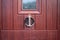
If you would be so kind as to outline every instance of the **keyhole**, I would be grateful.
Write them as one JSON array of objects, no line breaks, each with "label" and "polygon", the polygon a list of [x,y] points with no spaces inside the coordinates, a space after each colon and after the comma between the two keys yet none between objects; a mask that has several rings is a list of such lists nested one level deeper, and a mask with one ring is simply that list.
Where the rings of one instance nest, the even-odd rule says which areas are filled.
[{"label": "keyhole", "polygon": [[[34,19],[31,17],[31,19],[30,19],[30,24],[29,24],[29,17],[25,18],[24,22],[26,26],[30,27],[33,26],[34,23]],[[30,25],[30,26],[29,25]]]}]

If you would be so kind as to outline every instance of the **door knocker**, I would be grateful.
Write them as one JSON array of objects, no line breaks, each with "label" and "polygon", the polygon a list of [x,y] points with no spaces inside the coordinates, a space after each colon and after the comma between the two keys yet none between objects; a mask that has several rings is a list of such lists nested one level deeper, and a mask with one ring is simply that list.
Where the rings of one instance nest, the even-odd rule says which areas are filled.
[{"label": "door knocker", "polygon": [[25,18],[24,22],[27,27],[29,27],[33,26],[34,23],[34,19],[30,16],[32,15],[27,15],[29,16]]}]

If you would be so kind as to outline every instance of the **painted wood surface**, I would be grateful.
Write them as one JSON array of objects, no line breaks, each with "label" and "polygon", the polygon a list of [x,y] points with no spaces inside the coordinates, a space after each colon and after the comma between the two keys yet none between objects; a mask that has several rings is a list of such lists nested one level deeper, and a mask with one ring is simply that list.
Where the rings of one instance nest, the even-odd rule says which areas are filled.
[{"label": "painted wood surface", "polygon": [[[35,20],[35,24],[32,26],[32,28],[28,28],[24,25],[24,20],[28,15],[27,13],[29,13],[29,10],[27,11],[27,13],[25,12],[25,14],[24,14],[24,11],[22,11],[22,13],[21,12],[19,13],[19,10],[21,11],[20,9],[21,9],[21,3],[20,4],[21,0],[18,2],[18,0],[2,0],[2,1],[0,1],[1,4],[0,5],[2,4],[2,10],[1,10],[1,6],[0,6],[0,13],[1,14],[0,17],[1,17],[1,20],[0,20],[0,25],[2,25],[2,27],[0,28],[1,29],[0,34],[2,35],[0,36],[1,40],[60,40],[59,36],[60,37],[59,33],[60,33],[59,29],[60,30],[60,11],[59,10],[60,10],[60,0],[41,0],[39,1],[40,3],[39,4],[40,6],[39,6],[39,9],[36,11],[36,13],[32,11],[30,11],[32,17]],[[19,3],[20,5],[18,5]],[[2,2],[2,3],[1,2]],[[20,9],[19,9],[20,8]]]}]

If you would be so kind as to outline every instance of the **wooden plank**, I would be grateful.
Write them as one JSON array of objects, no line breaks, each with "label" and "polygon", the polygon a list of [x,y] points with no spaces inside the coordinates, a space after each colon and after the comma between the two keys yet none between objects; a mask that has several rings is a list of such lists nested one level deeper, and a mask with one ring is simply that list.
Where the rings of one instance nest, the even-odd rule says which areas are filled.
[{"label": "wooden plank", "polygon": [[48,30],[47,33],[47,40],[57,40],[57,36],[58,38],[57,34],[57,30]]},{"label": "wooden plank", "polygon": [[57,2],[59,1],[55,0],[52,0],[52,23],[53,27],[51,28],[57,29],[58,27],[57,28],[57,23],[58,19],[57,21],[58,16],[57,12],[58,14],[58,8],[57,4],[58,6]]},{"label": "wooden plank", "polygon": [[1,16],[1,8],[2,10],[1,5],[1,0],[0,1],[0,40],[1,38],[1,30],[2,26],[1,19],[2,21]]},{"label": "wooden plank", "polygon": [[2,13],[3,25],[3,29],[13,29],[12,25],[13,23],[12,19],[13,21],[12,11],[12,0],[3,0],[2,3]]},{"label": "wooden plank", "polygon": [[12,0],[7,0],[6,8],[7,6],[6,10],[7,22],[7,29],[11,30],[12,28],[13,30],[13,25],[12,27],[13,21],[12,22],[13,18],[12,7]]},{"label": "wooden plank", "polygon": [[57,21],[57,0],[47,0],[47,29],[50,30],[55,30],[56,29]]},{"label": "wooden plank", "polygon": [[2,14],[1,9],[2,9],[1,6],[1,0],[0,1],[0,30],[2,27],[2,15],[1,12]]},{"label": "wooden plank", "polygon": [[41,3],[40,7],[41,5],[42,7],[40,9],[42,8],[43,9],[39,11],[40,13],[40,15],[36,15],[36,29],[39,30],[45,30],[46,28],[46,0],[42,0]]},{"label": "wooden plank", "polygon": [[1,30],[1,36],[2,40],[8,40],[8,32],[4,30]]},{"label": "wooden plank", "polygon": [[14,30],[14,40],[25,40],[24,37],[24,31],[20,30]]},{"label": "wooden plank", "polygon": [[14,28],[15,30],[19,30],[22,29],[23,31],[23,15],[19,15],[17,11],[18,6],[17,8],[18,3],[17,5],[17,0],[13,0],[13,7],[14,19]]},{"label": "wooden plank", "polygon": [[[60,24],[60,0],[58,0],[58,27]],[[60,31],[59,27],[58,28]]]},{"label": "wooden plank", "polygon": [[60,40],[60,0],[58,0],[58,40]]},{"label": "wooden plank", "polygon": [[47,40],[47,31],[45,30],[31,30],[30,35],[30,40]]},{"label": "wooden plank", "polygon": [[2,0],[2,17],[3,25],[3,29],[7,29],[7,23],[6,12],[7,10],[6,9],[7,7],[6,6],[7,0]]}]

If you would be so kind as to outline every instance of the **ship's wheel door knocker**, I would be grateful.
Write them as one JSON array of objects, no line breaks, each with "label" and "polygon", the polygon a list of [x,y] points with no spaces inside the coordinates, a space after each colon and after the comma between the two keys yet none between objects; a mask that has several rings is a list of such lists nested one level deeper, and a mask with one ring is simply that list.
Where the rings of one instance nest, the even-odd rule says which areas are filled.
[{"label": "ship's wheel door knocker", "polygon": [[30,16],[32,15],[28,15],[27,19],[26,17],[24,21],[24,22],[27,27],[29,27],[33,26],[34,22],[34,19]]}]

